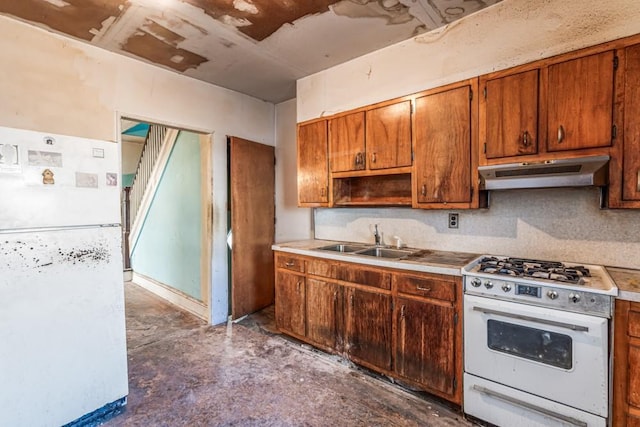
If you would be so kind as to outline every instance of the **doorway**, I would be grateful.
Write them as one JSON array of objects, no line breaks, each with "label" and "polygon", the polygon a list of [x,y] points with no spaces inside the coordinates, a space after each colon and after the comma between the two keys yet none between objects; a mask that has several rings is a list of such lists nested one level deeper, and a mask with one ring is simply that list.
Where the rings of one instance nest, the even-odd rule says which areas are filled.
[{"label": "doorway", "polygon": [[[121,118],[122,173],[123,195],[130,194],[130,230],[127,241],[131,257],[132,281],[186,310],[208,321],[210,317],[211,255],[212,240],[211,215],[212,180],[211,167],[211,135],[125,118]],[[133,142],[127,134],[141,130],[144,135]],[[127,217],[123,214],[123,230],[128,228],[124,221]]]}]

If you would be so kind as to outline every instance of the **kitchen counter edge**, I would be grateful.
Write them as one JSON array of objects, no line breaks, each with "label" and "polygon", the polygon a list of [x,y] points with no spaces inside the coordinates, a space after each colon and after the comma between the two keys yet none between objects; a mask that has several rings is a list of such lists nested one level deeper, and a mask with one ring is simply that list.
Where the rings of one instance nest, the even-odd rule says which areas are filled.
[{"label": "kitchen counter edge", "polygon": [[638,302],[640,302],[640,270],[616,267],[605,267],[607,271],[615,283],[618,288],[618,294],[617,299]]},{"label": "kitchen counter edge", "polygon": [[[336,261],[347,262],[378,267],[393,268],[393,269],[455,276],[462,276],[462,267],[481,255],[469,253],[469,260],[460,264],[445,264],[425,262],[423,261],[382,259],[363,255],[345,254],[329,251],[325,251],[315,250],[321,247],[336,244],[342,244],[347,242],[323,240],[304,240],[302,241],[285,242],[272,245],[272,249],[276,251],[311,257],[335,260]],[[402,248],[412,250],[423,250],[418,248]],[[452,256],[461,253],[451,252]]]}]

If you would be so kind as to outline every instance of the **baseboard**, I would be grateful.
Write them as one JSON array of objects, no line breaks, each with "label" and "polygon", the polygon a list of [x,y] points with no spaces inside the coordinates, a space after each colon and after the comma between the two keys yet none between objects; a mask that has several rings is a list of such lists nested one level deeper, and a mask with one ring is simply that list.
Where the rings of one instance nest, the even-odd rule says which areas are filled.
[{"label": "baseboard", "polygon": [[123,271],[123,276],[124,282],[127,282],[132,281],[133,275],[133,271],[130,269],[126,269],[124,270]]},{"label": "baseboard", "polygon": [[126,397],[123,397],[77,419],[63,426],[64,427],[95,427],[101,425],[113,417],[123,412],[126,404]]},{"label": "baseboard", "polygon": [[139,274],[134,271],[132,276],[132,282],[177,306],[199,317],[208,322],[209,316],[209,311],[207,306],[203,302],[199,301],[192,297],[187,295],[180,291],[146,276]]}]

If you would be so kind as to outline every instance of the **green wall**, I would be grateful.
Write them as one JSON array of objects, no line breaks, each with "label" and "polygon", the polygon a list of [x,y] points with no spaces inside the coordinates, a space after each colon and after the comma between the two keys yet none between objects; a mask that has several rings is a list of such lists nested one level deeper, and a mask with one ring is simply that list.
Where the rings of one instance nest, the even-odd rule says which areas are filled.
[{"label": "green wall", "polygon": [[133,270],[164,284],[175,288],[199,300],[202,300],[200,282],[201,235],[201,172],[199,135],[193,133],[181,131],[173,148],[139,235],[134,245],[131,261]]}]

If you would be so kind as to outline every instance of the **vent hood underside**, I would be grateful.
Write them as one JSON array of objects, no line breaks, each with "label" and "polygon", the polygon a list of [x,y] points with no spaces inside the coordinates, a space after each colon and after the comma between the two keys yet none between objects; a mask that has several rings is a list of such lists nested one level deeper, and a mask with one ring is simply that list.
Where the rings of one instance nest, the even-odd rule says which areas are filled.
[{"label": "vent hood underside", "polygon": [[604,186],[608,184],[608,170],[609,156],[595,156],[569,159],[549,160],[541,162],[528,162],[486,166],[477,167],[481,178],[481,189],[488,190],[523,189],[561,187],[592,186]]}]

